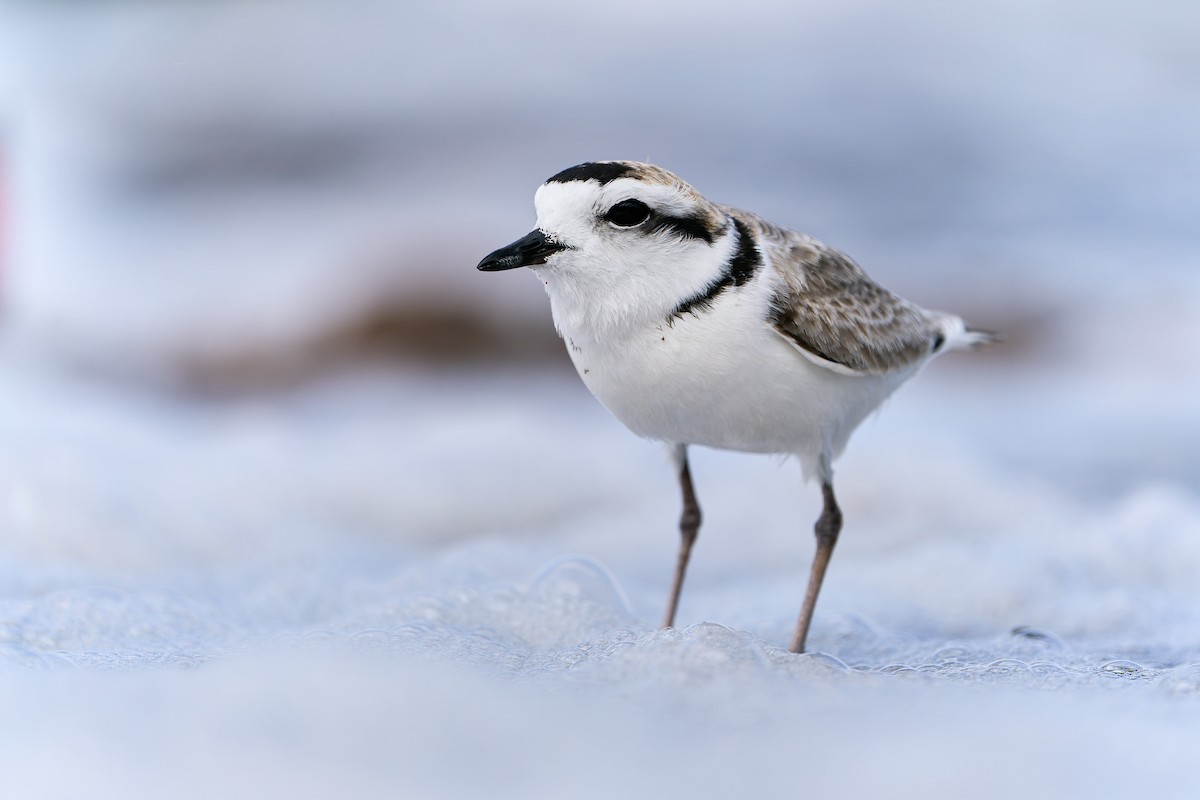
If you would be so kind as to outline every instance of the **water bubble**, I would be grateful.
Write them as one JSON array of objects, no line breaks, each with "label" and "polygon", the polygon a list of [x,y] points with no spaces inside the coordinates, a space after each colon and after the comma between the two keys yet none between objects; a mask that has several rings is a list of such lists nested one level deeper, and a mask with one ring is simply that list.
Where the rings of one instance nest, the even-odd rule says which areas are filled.
[{"label": "water bubble", "polygon": [[919,674],[918,670],[909,665],[903,664],[889,664],[878,669],[877,672],[883,674],[896,675]]},{"label": "water bubble", "polygon": [[1049,630],[1032,626],[1019,626],[1011,630],[1012,636],[1034,641],[1041,643],[1054,649],[1065,649],[1066,645],[1063,639]]},{"label": "water bubble", "polygon": [[634,616],[632,605],[612,572],[598,561],[584,556],[572,555],[559,558],[542,567],[529,581],[534,594],[557,597],[570,601],[586,601],[616,610],[620,613],[630,617]]},{"label": "water bubble", "polygon": [[944,664],[963,664],[971,660],[972,652],[969,648],[959,645],[950,645],[938,649],[932,656],[933,660]]},{"label": "water bubble", "polygon": [[1027,672],[1030,670],[1030,665],[1026,662],[1017,659],[1005,658],[991,662],[982,669],[982,674],[993,676],[1004,676]]},{"label": "water bubble", "polygon": [[1100,673],[1108,677],[1126,679],[1137,679],[1146,677],[1146,671],[1143,666],[1135,662],[1121,659],[1107,661],[1099,667]]},{"label": "water bubble", "polygon": [[393,636],[385,630],[377,628],[360,630],[349,637],[350,643],[355,647],[365,650],[381,651],[391,648],[393,641]]},{"label": "water bubble", "polygon": [[798,656],[804,663],[806,667],[818,668],[823,671],[832,673],[845,674],[852,672],[851,668],[846,663],[832,655],[822,652],[809,652]]}]

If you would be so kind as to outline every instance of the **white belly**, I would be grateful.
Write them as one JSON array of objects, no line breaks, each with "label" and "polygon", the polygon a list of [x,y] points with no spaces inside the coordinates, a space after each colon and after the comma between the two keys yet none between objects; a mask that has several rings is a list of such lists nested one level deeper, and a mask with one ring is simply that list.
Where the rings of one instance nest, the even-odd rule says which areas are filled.
[{"label": "white belly", "polygon": [[728,301],[695,315],[635,328],[622,338],[591,341],[567,333],[567,343],[573,362],[587,387],[617,418],[638,435],[659,440],[751,452],[797,454],[807,475],[815,473],[822,458],[831,459],[840,453],[853,429],[912,373],[912,369],[885,376],[841,375],[811,362],[772,330],[768,322],[745,324],[760,317]]}]

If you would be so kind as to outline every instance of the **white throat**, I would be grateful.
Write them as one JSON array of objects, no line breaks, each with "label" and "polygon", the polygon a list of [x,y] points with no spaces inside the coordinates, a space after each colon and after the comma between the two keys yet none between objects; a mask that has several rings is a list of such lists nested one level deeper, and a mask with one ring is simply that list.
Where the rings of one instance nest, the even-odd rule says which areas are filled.
[{"label": "white throat", "polygon": [[632,235],[596,224],[596,206],[612,202],[623,194],[620,180],[612,183],[601,193],[579,182],[543,185],[535,198],[539,229],[568,248],[550,257],[547,262],[534,268],[549,295],[555,325],[561,336],[592,341],[620,338],[641,327],[666,320],[680,303],[703,292],[721,273],[736,250],[736,234],[731,220],[720,238],[711,245],[706,241],[663,234]]}]

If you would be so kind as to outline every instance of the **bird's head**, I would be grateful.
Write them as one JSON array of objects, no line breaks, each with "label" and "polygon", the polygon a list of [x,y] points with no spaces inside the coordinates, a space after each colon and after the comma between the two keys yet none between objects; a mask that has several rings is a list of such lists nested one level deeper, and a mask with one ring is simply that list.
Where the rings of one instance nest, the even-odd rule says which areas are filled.
[{"label": "bird's head", "polygon": [[524,266],[533,268],[545,282],[558,316],[560,302],[575,306],[589,305],[608,313],[662,312],[703,287],[728,258],[733,245],[732,222],[727,214],[674,174],[653,165],[629,161],[588,162],[557,173],[540,186],[535,195],[537,227],[523,238],[486,256],[477,267],[483,271],[500,271]]}]

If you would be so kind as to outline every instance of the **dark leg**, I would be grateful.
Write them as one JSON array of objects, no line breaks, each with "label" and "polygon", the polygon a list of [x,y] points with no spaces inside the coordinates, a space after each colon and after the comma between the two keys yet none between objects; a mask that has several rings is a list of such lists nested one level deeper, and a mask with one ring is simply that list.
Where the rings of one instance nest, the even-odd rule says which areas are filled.
[{"label": "dark leg", "polygon": [[837,505],[831,483],[825,480],[822,484],[824,506],[823,511],[815,525],[817,545],[808,586],[794,635],[789,650],[795,653],[805,652],[805,645],[818,595],[835,545],[842,525],[842,514]]},{"label": "dark leg", "polygon": [[676,463],[682,495],[683,508],[680,520],[681,543],[668,605],[662,627],[668,628],[673,626],[682,586],[692,547],[696,539],[701,521],[701,512],[696,499],[687,458],[686,445],[676,445],[673,455]]}]

